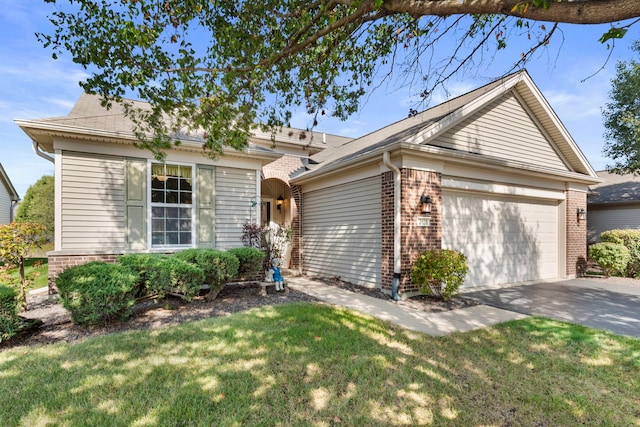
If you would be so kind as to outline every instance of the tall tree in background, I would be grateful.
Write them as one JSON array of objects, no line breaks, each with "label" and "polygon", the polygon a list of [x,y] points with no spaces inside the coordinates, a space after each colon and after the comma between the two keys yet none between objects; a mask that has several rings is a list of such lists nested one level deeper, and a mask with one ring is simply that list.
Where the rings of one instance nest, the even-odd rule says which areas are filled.
[{"label": "tall tree in background", "polygon": [[[612,88],[610,94],[611,102],[607,103],[603,111],[606,143],[604,149],[604,154],[615,161],[611,168],[615,172],[623,174],[632,173],[640,174],[640,63],[635,60],[618,62],[616,76],[612,81]],[[636,41],[633,46],[633,50],[640,55],[640,42]]]},{"label": "tall tree in background", "polygon": [[27,222],[40,224],[44,226],[44,235],[51,241],[54,235],[54,219],[55,209],[54,205],[55,201],[54,196],[54,176],[44,176],[28,188],[23,200],[20,204],[15,218],[17,222]]},{"label": "tall tree in background", "polygon": [[[215,157],[226,146],[242,149],[257,123],[271,132],[288,123],[294,110],[303,109],[317,120],[325,114],[344,119],[357,110],[366,93],[396,75],[393,85],[405,85],[428,102],[433,90],[464,69],[475,69],[484,58],[492,58],[516,38],[525,42],[504,74],[522,67],[538,49],[549,45],[559,23],[590,24],[630,20],[640,16],[639,0],[122,0],[44,0],[57,6],[50,17],[54,32],[38,34],[39,41],[53,50],[54,57],[67,52],[91,73],[82,86],[86,92],[102,95],[106,106],[128,95],[150,102],[149,108],[125,101],[126,114],[133,119],[140,146],[154,151],[159,158],[181,135],[197,133],[205,138],[204,151]],[[602,43],[622,36],[637,20],[614,25],[601,38]]]}]

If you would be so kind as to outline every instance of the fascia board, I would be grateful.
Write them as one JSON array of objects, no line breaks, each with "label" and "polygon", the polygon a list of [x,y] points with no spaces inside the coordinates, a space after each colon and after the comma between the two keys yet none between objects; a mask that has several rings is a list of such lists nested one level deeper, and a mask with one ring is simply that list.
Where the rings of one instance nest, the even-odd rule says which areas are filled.
[{"label": "fascia board", "polygon": [[519,82],[521,81],[523,73],[519,73],[512,76],[490,91],[469,102],[420,132],[405,141],[415,144],[423,144],[437,137],[476,112],[497,98],[510,90]]},{"label": "fascia board", "polygon": [[[14,120],[32,139],[37,139],[35,134],[44,133],[49,137],[53,149],[53,140],[66,137],[76,139],[81,138],[91,138],[102,142],[132,144],[137,140],[132,133],[115,132],[85,128],[74,126],[64,125],[40,121],[36,121]],[[264,165],[283,156],[282,154],[271,151],[264,151],[249,147],[243,151],[239,151],[229,147],[224,147],[223,151],[223,155],[245,157],[260,157],[265,159]],[[190,141],[180,140],[181,144],[171,149],[189,151],[202,151],[202,143]]]},{"label": "fascia board", "polygon": [[527,73],[522,74],[522,81],[526,83],[527,87],[531,92],[536,100],[542,107],[551,120],[553,124],[557,129],[566,143],[580,162],[582,167],[587,170],[590,176],[597,177],[597,174],[585,156],[562,122],[538,88]]}]

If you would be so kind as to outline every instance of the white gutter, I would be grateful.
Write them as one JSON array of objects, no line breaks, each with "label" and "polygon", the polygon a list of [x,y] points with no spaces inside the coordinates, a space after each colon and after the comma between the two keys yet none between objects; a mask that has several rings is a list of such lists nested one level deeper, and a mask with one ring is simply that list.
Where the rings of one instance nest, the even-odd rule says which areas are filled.
[{"label": "white gutter", "polygon": [[55,162],[54,158],[48,155],[41,151],[40,150],[39,146],[36,140],[32,140],[32,147],[35,154],[55,164]]},{"label": "white gutter", "polygon": [[398,291],[401,274],[401,191],[401,170],[391,163],[389,153],[390,152],[386,151],[383,154],[383,163],[394,173],[394,259],[394,271],[392,285],[392,298],[397,301],[399,298]]}]

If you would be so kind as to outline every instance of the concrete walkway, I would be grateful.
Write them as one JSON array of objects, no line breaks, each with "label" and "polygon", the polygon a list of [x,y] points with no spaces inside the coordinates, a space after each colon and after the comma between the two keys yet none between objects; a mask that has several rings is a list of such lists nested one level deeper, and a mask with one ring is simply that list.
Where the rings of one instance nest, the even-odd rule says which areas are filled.
[{"label": "concrete walkway", "polygon": [[390,300],[387,301],[361,294],[352,292],[302,277],[289,277],[286,282],[292,289],[309,294],[325,302],[359,311],[380,319],[392,322],[402,327],[434,336],[442,336],[455,332],[464,332],[477,329],[512,320],[526,318],[526,315],[485,305],[481,305],[439,313],[427,313],[401,306]]}]

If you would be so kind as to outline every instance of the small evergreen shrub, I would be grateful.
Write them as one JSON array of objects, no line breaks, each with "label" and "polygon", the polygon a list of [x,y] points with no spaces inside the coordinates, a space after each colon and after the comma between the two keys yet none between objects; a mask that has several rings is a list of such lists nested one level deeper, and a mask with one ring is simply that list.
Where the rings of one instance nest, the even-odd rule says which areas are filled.
[{"label": "small evergreen shrub", "polygon": [[590,245],[588,252],[589,257],[601,267],[606,277],[624,272],[631,257],[629,249],[621,243],[602,242]]},{"label": "small evergreen shrub", "polygon": [[196,265],[175,257],[167,257],[162,260],[163,267],[169,272],[172,291],[180,294],[188,301],[198,295],[205,281],[205,274],[202,268]]},{"label": "small evergreen shrub", "polygon": [[625,246],[630,251],[630,258],[625,269],[624,274],[628,277],[636,277],[640,276],[640,230],[636,229],[617,229],[606,231],[600,234],[600,238],[601,242],[607,242],[621,244]]},{"label": "small evergreen shrub", "polygon": [[411,280],[413,284],[417,285],[422,293],[439,297],[446,301],[450,299],[457,294],[459,288],[462,284],[468,269],[466,261],[466,256],[458,251],[446,249],[440,249],[436,250],[428,250],[421,253],[414,263],[411,273]]},{"label": "small evergreen shrub", "polygon": [[237,276],[245,278],[252,278],[262,273],[264,259],[265,255],[261,250],[254,247],[239,247],[227,250],[227,252],[237,257],[239,262],[238,272]]},{"label": "small evergreen shrub", "polygon": [[21,322],[18,313],[18,294],[15,289],[7,285],[0,284],[0,342],[7,340],[16,334],[20,329]]},{"label": "small evergreen shrub", "polygon": [[138,277],[136,297],[155,296],[162,299],[167,293],[172,291],[173,284],[171,278],[171,272],[166,261],[168,257],[157,254],[126,254],[119,257],[120,264],[126,266],[135,272],[140,276]]},{"label": "small evergreen shrub", "polygon": [[123,318],[129,317],[131,308],[135,303],[136,285],[139,279],[138,275],[124,265],[106,263],[101,261],[94,261],[89,263],[68,268],[61,272],[56,280],[56,285],[59,291],[61,303],[70,313],[73,321],[81,325],[90,325],[102,323],[116,316]]},{"label": "small evergreen shrub", "polygon": [[175,257],[196,265],[203,269],[205,276],[205,283],[209,284],[212,288],[217,287],[221,287],[228,281],[234,277],[238,273],[239,262],[238,258],[232,254],[224,251],[212,249],[200,248],[194,248],[181,251],[173,255]]}]

